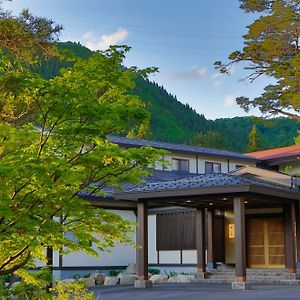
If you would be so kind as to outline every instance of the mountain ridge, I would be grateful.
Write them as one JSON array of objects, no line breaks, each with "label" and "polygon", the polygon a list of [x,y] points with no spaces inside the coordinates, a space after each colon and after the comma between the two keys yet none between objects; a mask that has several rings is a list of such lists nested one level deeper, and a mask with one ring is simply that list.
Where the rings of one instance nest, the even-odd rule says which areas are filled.
[{"label": "mountain ridge", "polygon": [[[147,109],[151,112],[150,129],[150,134],[147,138],[153,139],[166,142],[186,144],[223,149],[240,152],[247,152],[248,136],[253,124],[256,124],[260,139],[261,149],[273,148],[292,145],[300,129],[300,124],[291,119],[280,117],[266,121],[258,117],[245,117],[223,118],[212,120],[206,119],[204,115],[199,113],[188,104],[184,104],[177,99],[176,96],[169,94],[165,88],[150,80],[137,77],[135,88],[129,92],[138,96],[147,104]],[[71,62],[66,62],[55,59],[46,61],[42,61],[40,65],[32,70],[37,72],[43,77],[47,79],[58,75],[61,68],[70,66]],[[80,57],[85,58],[89,57],[93,52],[79,43],[71,42],[61,42],[57,44],[60,49],[67,50]]]}]

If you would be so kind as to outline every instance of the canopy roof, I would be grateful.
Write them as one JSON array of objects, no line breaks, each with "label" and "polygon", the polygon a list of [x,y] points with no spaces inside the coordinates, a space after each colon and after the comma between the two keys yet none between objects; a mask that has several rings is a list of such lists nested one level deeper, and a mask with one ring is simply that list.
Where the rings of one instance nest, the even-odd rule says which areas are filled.
[{"label": "canopy roof", "polygon": [[86,197],[96,205],[103,207],[110,208],[134,209],[140,200],[148,202],[149,207],[180,206],[193,208],[200,207],[208,207],[213,205],[217,208],[222,208],[231,207],[233,197],[244,196],[251,207],[257,207],[282,206],[286,202],[293,200],[300,200],[300,191],[285,184],[280,184],[260,179],[246,177],[242,175],[224,174],[195,174],[180,172],[160,171],[154,170],[152,175],[144,179],[144,183],[137,185],[124,185],[123,190],[117,190],[110,188],[106,188],[107,195],[96,195],[82,194],[81,196]]}]

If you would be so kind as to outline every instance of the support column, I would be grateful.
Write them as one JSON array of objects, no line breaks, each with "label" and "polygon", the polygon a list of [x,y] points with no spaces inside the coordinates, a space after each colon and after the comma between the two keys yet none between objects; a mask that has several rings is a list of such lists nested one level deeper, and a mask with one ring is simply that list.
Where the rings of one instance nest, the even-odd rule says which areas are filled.
[{"label": "support column", "polygon": [[46,289],[49,293],[50,290],[53,286],[53,248],[51,247],[47,247],[46,249],[47,263],[46,263],[50,270],[51,274],[51,282],[47,285]]},{"label": "support column", "polygon": [[214,268],[216,267],[215,263],[214,250],[214,240],[213,236],[214,228],[214,217],[215,213],[214,210],[212,210],[208,209],[207,212],[207,267],[210,268]]},{"label": "support column", "polygon": [[196,242],[197,260],[197,264],[196,279],[204,279],[204,275],[206,271],[206,267],[205,248],[205,210],[203,209],[197,209],[196,212]]},{"label": "support column", "polygon": [[246,243],[245,210],[244,197],[236,197],[233,199],[234,209],[234,213],[235,235],[235,260],[236,278],[236,282],[232,282],[232,289],[249,289],[250,287],[247,282],[246,273]]},{"label": "support column", "polygon": [[295,209],[296,227],[296,262],[297,260],[296,268],[299,269],[300,269],[300,205],[299,201],[296,201],[295,205]]},{"label": "support column", "polygon": [[285,226],[285,263],[288,274],[287,273],[286,279],[291,280],[295,280],[296,278],[296,251],[295,230],[296,219],[295,216],[295,203],[291,203],[284,208]]},{"label": "support column", "polygon": [[152,286],[152,282],[148,278],[148,220],[147,203],[139,201],[137,207],[137,221],[138,225],[137,230],[137,245],[138,247],[136,251],[136,256],[137,272],[138,280],[135,281],[135,288],[147,288]]}]

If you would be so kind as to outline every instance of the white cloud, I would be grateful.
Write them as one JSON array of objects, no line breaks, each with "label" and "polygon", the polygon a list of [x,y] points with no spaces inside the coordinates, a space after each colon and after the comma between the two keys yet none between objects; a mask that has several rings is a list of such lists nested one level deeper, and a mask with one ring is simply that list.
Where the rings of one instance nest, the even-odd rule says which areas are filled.
[{"label": "white cloud", "polygon": [[216,80],[213,82],[213,86],[216,88],[222,86],[223,82],[220,80]]},{"label": "white cloud", "polygon": [[[220,87],[223,83],[224,82],[220,79],[224,78],[225,74],[218,72],[216,73],[215,73],[211,76],[212,82],[213,80],[213,85],[215,88]],[[232,66],[228,69],[228,73],[225,75],[231,75],[235,73],[235,68],[236,67]]]},{"label": "white cloud", "polygon": [[210,77],[214,80],[216,80],[222,77],[224,75],[222,73],[218,72],[219,73],[215,73]]},{"label": "white cloud", "polygon": [[235,97],[231,96],[233,95],[229,95],[225,97],[224,101],[224,105],[229,107],[230,106],[231,106],[235,104]]},{"label": "white cloud", "polygon": [[111,45],[116,45],[122,42],[129,36],[129,32],[125,29],[123,28],[119,28],[116,32],[109,34],[105,35],[97,36],[95,32],[93,31],[86,32],[83,37],[84,43],[85,46],[92,50],[106,50]]},{"label": "white cloud", "polygon": [[228,74],[230,75],[234,74],[236,69],[234,68],[236,67],[232,66],[228,69]]},{"label": "white cloud", "polygon": [[172,78],[176,80],[201,80],[205,78],[207,76],[208,72],[207,68],[198,68],[194,66],[184,71],[178,72],[172,75]]}]

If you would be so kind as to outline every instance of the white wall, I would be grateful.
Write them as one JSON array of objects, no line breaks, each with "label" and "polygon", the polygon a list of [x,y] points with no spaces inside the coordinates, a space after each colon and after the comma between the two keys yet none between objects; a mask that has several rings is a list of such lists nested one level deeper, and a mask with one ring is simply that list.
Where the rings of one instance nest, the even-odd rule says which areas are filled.
[{"label": "white wall", "polygon": [[[86,254],[82,252],[74,252],[63,256],[63,266],[66,267],[96,266],[125,266],[131,263],[135,263],[136,257],[136,250],[133,245],[129,245],[119,244],[115,248],[111,249],[111,253],[107,252],[100,252],[100,257],[94,257]],[[121,216],[125,219],[136,223],[136,218],[134,213],[129,211],[109,211],[115,213]],[[135,233],[132,233],[133,242],[135,240]]]},{"label": "white wall", "polygon": [[180,264],[180,251],[175,250],[173,251],[159,251],[159,263],[162,264]]},{"label": "white wall", "polygon": [[196,264],[197,262],[197,255],[196,250],[186,250],[182,251],[182,262],[185,264]]},{"label": "white wall", "polygon": [[156,240],[156,215],[149,215],[148,218],[148,262],[151,264],[156,264],[157,262]]},{"label": "white wall", "polygon": [[[184,154],[172,152],[164,156],[165,160],[169,163],[168,167],[164,169],[167,170],[172,171],[172,158],[184,159],[188,159],[189,161],[190,173],[197,173],[197,164],[196,155]],[[198,156],[198,173],[201,174],[205,173],[205,162],[212,162],[221,163],[221,172],[224,173],[228,173],[228,161],[226,158],[209,156]],[[248,161],[236,159],[229,159],[229,172],[236,169],[236,165],[251,166],[256,166],[256,164],[252,161]],[[156,169],[161,170],[163,169],[161,165],[158,162],[156,165]],[[299,165],[299,172],[300,170],[300,163]]]}]

